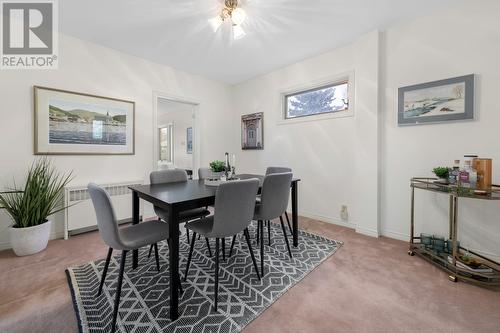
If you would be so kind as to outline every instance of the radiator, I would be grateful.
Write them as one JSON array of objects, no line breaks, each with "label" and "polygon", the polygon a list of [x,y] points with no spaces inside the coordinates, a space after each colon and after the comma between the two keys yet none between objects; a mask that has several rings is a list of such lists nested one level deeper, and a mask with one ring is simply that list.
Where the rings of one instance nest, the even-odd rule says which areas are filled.
[{"label": "radiator", "polygon": [[[76,186],[66,187],[64,191],[64,200],[65,206],[71,206],[65,210],[64,217],[64,239],[68,239],[70,235],[97,229],[97,223],[94,208],[87,189],[87,185],[83,186]],[[132,215],[132,202],[131,191],[127,188],[130,186],[143,184],[143,181],[133,181],[129,182],[102,184],[98,184],[107,191],[111,198],[118,222],[121,223],[130,222]]]}]

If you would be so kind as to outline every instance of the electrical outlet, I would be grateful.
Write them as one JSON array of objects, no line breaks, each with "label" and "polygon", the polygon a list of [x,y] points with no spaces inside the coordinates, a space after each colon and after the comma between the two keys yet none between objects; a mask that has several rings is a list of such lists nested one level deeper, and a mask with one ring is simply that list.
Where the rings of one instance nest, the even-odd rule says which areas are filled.
[{"label": "electrical outlet", "polygon": [[348,219],[348,209],[347,205],[342,205],[341,208],[340,214],[341,218],[343,221],[347,221]]}]

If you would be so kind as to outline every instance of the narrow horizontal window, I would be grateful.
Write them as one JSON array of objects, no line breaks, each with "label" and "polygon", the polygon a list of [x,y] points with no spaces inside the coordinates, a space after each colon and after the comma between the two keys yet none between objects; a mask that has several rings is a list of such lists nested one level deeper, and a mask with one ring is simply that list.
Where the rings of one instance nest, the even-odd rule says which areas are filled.
[{"label": "narrow horizontal window", "polygon": [[322,114],[339,112],[348,110],[349,106],[348,81],[342,81],[315,88],[284,95],[284,119],[291,119]]}]

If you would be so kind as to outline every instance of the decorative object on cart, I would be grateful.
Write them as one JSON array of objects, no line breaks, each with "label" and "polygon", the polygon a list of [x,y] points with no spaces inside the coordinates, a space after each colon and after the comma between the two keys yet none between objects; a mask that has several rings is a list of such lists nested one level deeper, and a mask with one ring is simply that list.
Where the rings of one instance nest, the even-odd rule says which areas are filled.
[{"label": "decorative object on cart", "polygon": [[492,184],[492,159],[488,158],[475,158],[473,161],[473,167],[477,173],[477,188],[481,190],[491,188]]},{"label": "decorative object on cart", "polygon": [[451,121],[468,120],[474,119],[474,89],[475,79],[474,74],[464,76],[398,88],[398,125],[413,125]]},{"label": "decorative object on cart", "polygon": [[186,131],[186,150],[187,154],[192,154],[193,152],[193,129],[192,127],[188,127]]},{"label": "decorative object on cart", "polygon": [[448,183],[449,173],[450,171],[448,167],[437,167],[433,169],[433,173],[439,178],[439,182],[446,183]]},{"label": "decorative object on cart", "polygon": [[242,122],[241,135],[242,135],[241,139],[242,149],[247,150],[255,149],[259,150],[263,149],[263,142],[264,138],[263,131],[264,133],[263,120],[263,111],[258,113],[248,114],[241,117]]},{"label": "decorative object on cart", "polygon": [[424,245],[425,249],[429,250],[432,249],[432,235],[423,233],[420,234],[421,243]]},{"label": "decorative object on cart", "polygon": [[432,238],[432,247],[436,254],[439,255],[445,252],[445,240],[443,236],[435,235],[433,235]]},{"label": "decorative object on cart", "polygon": [[[453,241],[452,239],[448,239],[446,243],[446,251],[448,254],[452,254],[453,252]],[[457,240],[457,248],[460,248],[460,241]]]},{"label": "decorative object on cart", "polygon": [[454,164],[453,168],[449,170],[449,175],[448,180],[449,184],[456,184],[458,181],[460,173],[460,160],[454,160]]},{"label": "decorative object on cart", "polygon": [[34,254],[39,252],[46,248],[50,234],[51,222],[48,217],[67,208],[62,204],[63,192],[64,187],[72,180],[72,173],[64,174],[58,173],[52,165],[46,158],[42,158],[35,161],[29,169],[25,182],[24,187],[17,187],[15,184],[10,190],[0,193],[0,209],[5,209],[14,222],[9,231],[10,241],[12,247],[16,255],[21,256]]},{"label": "decorative object on cart", "polygon": [[[468,249],[464,252],[458,239],[458,209],[459,198],[470,198],[494,201],[500,202],[500,186],[494,184],[482,194],[477,194],[473,189],[465,189],[468,191],[459,191],[460,187],[453,185],[447,185],[435,183],[435,178],[412,178],[410,183],[411,187],[411,200],[410,241],[408,254],[412,256],[417,255],[447,272],[450,280],[456,282],[458,279],[477,284],[488,285],[495,285],[500,286],[500,263],[479,254]],[[441,193],[447,195],[450,201],[449,210],[449,238],[446,243],[446,249],[447,255],[443,255],[444,238],[437,236],[433,236],[432,249],[426,245],[428,235],[420,234],[420,237],[415,236],[415,189],[425,190],[436,193]],[[480,262],[479,268],[472,267],[477,266]],[[472,266],[468,264],[472,262]]]},{"label": "decorative object on cart", "polygon": [[130,101],[43,87],[34,86],[34,137],[35,141],[33,153],[43,155],[101,155],[105,154],[134,155],[134,121],[135,103]]}]

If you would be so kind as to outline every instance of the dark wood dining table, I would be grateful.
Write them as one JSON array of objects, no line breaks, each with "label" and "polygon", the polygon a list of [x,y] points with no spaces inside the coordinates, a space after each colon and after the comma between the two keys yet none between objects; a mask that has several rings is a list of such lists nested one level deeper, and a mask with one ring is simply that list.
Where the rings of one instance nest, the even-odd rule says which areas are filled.
[{"label": "dark wood dining table", "polygon": [[[136,224],[140,222],[139,205],[139,198],[144,200],[168,212],[169,236],[169,265],[170,287],[170,319],[175,321],[178,317],[179,289],[178,283],[180,283],[176,277],[179,273],[179,224],[178,219],[179,213],[185,210],[209,206],[214,204],[217,187],[205,185],[204,180],[189,180],[186,182],[179,182],[162,184],[129,186],[132,193],[132,223]],[[293,246],[298,247],[298,183],[301,179],[293,178],[291,186],[292,220],[293,238]],[[264,176],[251,174],[241,174],[236,177],[242,179],[258,178],[262,184]],[[138,264],[138,250],[133,250],[133,269],[137,268]]]}]

